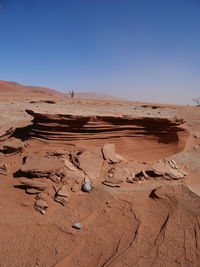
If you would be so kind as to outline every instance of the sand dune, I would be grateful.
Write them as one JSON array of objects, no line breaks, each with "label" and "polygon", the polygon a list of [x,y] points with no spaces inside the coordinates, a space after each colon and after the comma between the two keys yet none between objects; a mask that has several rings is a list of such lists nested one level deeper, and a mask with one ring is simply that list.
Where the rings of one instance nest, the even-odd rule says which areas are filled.
[{"label": "sand dune", "polygon": [[[11,94],[15,93],[17,97],[17,95],[21,95],[28,96],[27,94],[34,94],[31,96],[37,96],[39,93],[38,97],[42,97],[42,94],[44,97],[55,96],[64,98],[70,98],[70,95],[68,91],[62,93],[62,92],[56,90],[43,87],[35,86],[29,86],[20,84],[16,82],[0,81],[0,93],[3,94]],[[110,100],[120,100],[120,99],[111,95],[107,94],[98,93],[92,92],[84,92],[80,93],[75,91],[75,98],[91,99]]]},{"label": "sand dune", "polygon": [[0,81],[0,92],[3,93],[36,93],[40,93],[44,94],[58,96],[63,94],[55,90],[42,87],[32,86],[27,86],[14,82]]}]

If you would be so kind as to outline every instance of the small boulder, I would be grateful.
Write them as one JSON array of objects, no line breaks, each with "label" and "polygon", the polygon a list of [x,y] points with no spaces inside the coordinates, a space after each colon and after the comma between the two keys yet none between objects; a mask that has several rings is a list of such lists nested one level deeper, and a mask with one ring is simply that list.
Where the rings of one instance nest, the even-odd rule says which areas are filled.
[{"label": "small boulder", "polygon": [[82,187],[82,191],[85,192],[90,192],[92,189],[91,183],[89,182],[85,182]]}]

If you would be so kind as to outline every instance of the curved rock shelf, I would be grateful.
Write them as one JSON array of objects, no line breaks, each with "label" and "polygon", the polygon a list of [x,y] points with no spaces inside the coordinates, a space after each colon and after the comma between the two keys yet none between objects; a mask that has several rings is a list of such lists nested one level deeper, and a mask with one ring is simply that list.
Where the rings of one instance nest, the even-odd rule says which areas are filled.
[{"label": "curved rock shelf", "polygon": [[134,159],[144,161],[151,161],[167,157],[180,152],[184,150],[189,133],[182,126],[184,120],[162,118],[140,117],[136,117],[124,116],[120,117],[108,116],[81,116],[75,115],[47,114],[37,113],[31,110],[27,110],[27,113],[33,116],[32,125],[29,130],[29,138],[48,141],[46,142],[55,142],[64,146],[66,144],[74,144],[89,149],[96,147],[101,147],[106,143],[114,143],[118,153],[128,159]]}]

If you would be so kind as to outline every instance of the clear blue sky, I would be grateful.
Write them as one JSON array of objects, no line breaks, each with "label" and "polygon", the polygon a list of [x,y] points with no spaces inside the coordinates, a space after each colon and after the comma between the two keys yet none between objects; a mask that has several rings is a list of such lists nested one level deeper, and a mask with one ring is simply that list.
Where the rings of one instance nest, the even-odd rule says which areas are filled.
[{"label": "clear blue sky", "polygon": [[81,92],[86,91],[93,91],[111,94],[133,100],[185,104],[192,104],[191,98],[200,96],[200,0],[56,0],[0,0],[4,6],[4,10],[0,12],[0,80],[16,81],[28,85],[39,85],[63,91],[74,89]]}]

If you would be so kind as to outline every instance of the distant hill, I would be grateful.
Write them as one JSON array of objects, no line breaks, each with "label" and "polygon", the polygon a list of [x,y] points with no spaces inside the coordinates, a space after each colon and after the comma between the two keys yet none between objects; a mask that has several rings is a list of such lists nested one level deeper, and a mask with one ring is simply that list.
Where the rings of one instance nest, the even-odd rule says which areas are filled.
[{"label": "distant hill", "polygon": [[[0,80],[0,93],[38,93],[48,95],[64,97],[65,96],[69,97],[69,96],[68,92],[64,93],[60,92],[56,90],[42,87],[36,86],[27,86],[14,82],[4,81]],[[118,98],[108,94],[104,94],[93,92],[85,92],[81,93],[75,92],[75,98],[90,99],[109,100],[121,100]]]},{"label": "distant hill", "polygon": [[75,97],[79,98],[92,99],[107,100],[119,100],[121,99],[108,94],[104,94],[92,92],[84,92],[82,93],[77,93],[76,92]]},{"label": "distant hill", "polygon": [[25,86],[21,84],[15,82],[1,81],[0,82],[0,93],[7,93],[11,92],[16,93],[40,93],[50,95],[59,96],[63,96],[63,93],[60,92],[52,89],[42,87],[34,86]]}]

